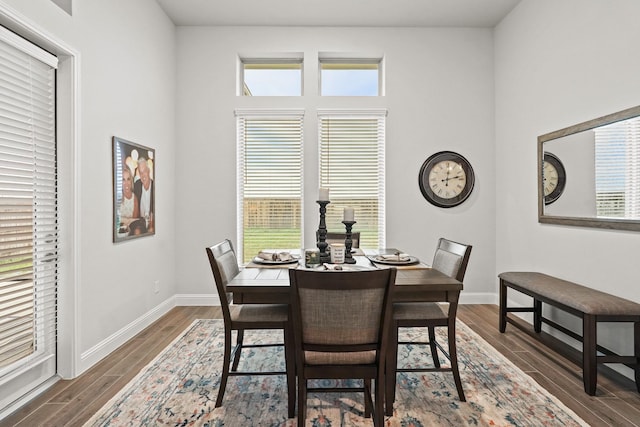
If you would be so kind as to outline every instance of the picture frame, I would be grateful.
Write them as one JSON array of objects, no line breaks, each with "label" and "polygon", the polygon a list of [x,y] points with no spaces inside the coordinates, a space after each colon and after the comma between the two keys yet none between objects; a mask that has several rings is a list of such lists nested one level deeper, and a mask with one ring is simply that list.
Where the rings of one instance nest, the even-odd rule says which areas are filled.
[{"label": "picture frame", "polygon": [[113,136],[112,140],[113,148],[112,152],[113,178],[113,218],[112,231],[114,243],[142,237],[155,235],[155,180],[156,162],[155,149],[131,142],[119,137]]}]

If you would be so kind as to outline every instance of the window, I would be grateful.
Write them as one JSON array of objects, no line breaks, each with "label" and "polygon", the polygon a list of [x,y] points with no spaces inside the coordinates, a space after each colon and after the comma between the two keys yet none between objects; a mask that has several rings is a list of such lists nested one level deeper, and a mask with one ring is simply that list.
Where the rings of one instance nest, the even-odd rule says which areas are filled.
[{"label": "window", "polygon": [[271,59],[259,60],[241,59],[242,83],[241,92],[242,96],[302,96],[302,59]]},{"label": "window", "polygon": [[385,110],[372,110],[367,112],[347,111],[319,111],[319,157],[320,187],[329,188],[331,202],[327,207],[326,221],[328,231],[345,231],[342,222],[344,207],[353,207],[355,211],[356,229],[361,232],[360,246],[367,248],[385,247],[384,213],[385,191],[384,151],[385,147]]},{"label": "window", "polygon": [[246,263],[261,250],[268,248],[302,248],[302,169],[303,115],[302,111],[265,112],[238,110],[237,114],[238,160],[238,240],[239,244],[237,250],[239,259]]},{"label": "window", "polygon": [[9,403],[16,397],[10,393],[38,385],[55,374],[56,362],[56,303],[58,266],[57,185],[55,123],[55,76],[56,58],[0,26],[0,403]]},{"label": "window", "polygon": [[353,60],[321,59],[319,64],[320,70],[320,92],[322,96],[378,96],[382,93],[381,86],[381,59],[365,60]]},{"label": "window", "polygon": [[640,118],[635,118],[600,127],[595,129],[596,197],[597,217],[640,219],[640,183],[637,179],[640,175]]}]

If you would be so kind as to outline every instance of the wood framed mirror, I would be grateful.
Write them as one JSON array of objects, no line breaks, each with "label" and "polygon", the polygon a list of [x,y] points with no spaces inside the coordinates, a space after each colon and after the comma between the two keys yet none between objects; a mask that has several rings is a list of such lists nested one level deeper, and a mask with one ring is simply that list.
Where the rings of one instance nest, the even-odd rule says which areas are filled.
[{"label": "wood framed mirror", "polygon": [[[640,231],[640,105],[628,109],[539,136],[538,141],[538,218],[540,223],[544,223],[636,231]],[[561,194],[550,203],[548,195],[557,186],[551,165],[546,165],[545,156],[548,160],[552,156],[559,160],[564,168],[564,180]]]}]

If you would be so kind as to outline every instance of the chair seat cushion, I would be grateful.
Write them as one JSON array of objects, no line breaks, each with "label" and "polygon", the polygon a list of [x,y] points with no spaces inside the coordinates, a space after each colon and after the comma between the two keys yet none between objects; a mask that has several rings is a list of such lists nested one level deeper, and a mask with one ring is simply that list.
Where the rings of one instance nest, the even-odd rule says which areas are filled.
[{"label": "chair seat cushion", "polygon": [[393,303],[393,316],[394,320],[426,319],[428,320],[435,319],[447,319],[448,315],[445,309],[447,305],[429,302],[421,302],[417,303]]},{"label": "chair seat cushion", "polygon": [[254,322],[277,323],[287,322],[288,318],[288,305],[284,304],[246,304],[242,305],[232,305],[233,309],[231,311],[231,318],[232,322]]},{"label": "chair seat cushion", "polygon": [[336,353],[330,352],[306,351],[304,352],[305,358],[305,363],[311,365],[345,365],[368,364],[372,364],[376,362],[376,350],[369,350],[371,351],[345,352]]}]

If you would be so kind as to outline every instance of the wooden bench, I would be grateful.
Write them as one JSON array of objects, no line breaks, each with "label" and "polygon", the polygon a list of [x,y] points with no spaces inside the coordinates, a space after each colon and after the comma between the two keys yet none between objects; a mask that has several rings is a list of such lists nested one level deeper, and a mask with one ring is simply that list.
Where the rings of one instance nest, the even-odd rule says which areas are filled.
[{"label": "wooden bench", "polygon": [[[597,363],[623,363],[634,370],[636,386],[640,393],[640,304],[623,298],[537,272],[505,272],[500,274],[500,304],[499,331],[504,333],[508,322],[518,326],[516,322],[508,316],[508,312],[533,312],[533,326],[536,333],[541,332],[542,322],[582,342],[582,360],[584,391],[590,395],[596,395]],[[634,322],[634,356],[622,356],[597,344],[597,322]],[[551,305],[581,318],[583,325],[582,336],[542,316],[542,302]],[[507,288],[512,288],[533,298],[533,307],[507,307]]]}]

